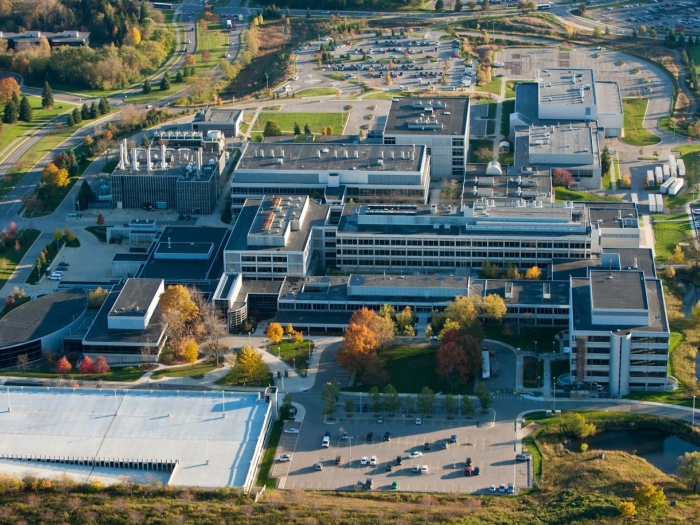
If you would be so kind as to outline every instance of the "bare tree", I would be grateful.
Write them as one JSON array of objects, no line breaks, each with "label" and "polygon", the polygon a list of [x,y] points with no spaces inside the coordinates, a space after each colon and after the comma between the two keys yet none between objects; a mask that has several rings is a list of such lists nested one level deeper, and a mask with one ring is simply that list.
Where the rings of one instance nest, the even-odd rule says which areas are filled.
[{"label": "bare tree", "polygon": [[17,365],[24,371],[26,371],[26,367],[28,363],[29,359],[27,354],[22,354],[17,357]]},{"label": "bare tree", "polygon": [[200,309],[200,315],[204,330],[204,336],[207,342],[207,348],[211,354],[215,357],[217,367],[223,354],[227,350],[227,346],[221,343],[221,339],[226,333],[226,327],[225,320],[222,314],[213,303],[207,301]]},{"label": "bare tree", "polygon": [[151,356],[155,355],[157,351],[157,347],[152,346],[147,344],[140,348],[140,353],[143,358],[145,363],[151,363],[156,360],[151,357]]}]

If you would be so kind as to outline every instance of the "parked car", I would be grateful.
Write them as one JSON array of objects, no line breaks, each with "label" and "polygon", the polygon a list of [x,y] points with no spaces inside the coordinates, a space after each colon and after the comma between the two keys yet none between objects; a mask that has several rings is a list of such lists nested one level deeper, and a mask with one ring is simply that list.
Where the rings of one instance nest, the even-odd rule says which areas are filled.
[{"label": "parked car", "polygon": [[391,489],[393,490],[397,490],[399,487],[399,485],[397,481],[393,481],[395,482],[392,482]]},{"label": "parked car", "polygon": [[422,419],[420,418],[416,418],[415,421],[415,425],[422,425]]},{"label": "parked car", "polygon": [[386,466],[386,470],[387,472],[391,472],[393,471],[393,467],[391,463],[388,463]]},{"label": "parked car", "polygon": [[425,442],[423,448],[423,449],[427,451],[431,450],[432,444],[429,442]]},{"label": "parked car", "polygon": [[370,466],[376,466],[377,464],[377,457],[373,455],[373,456],[370,457],[370,461],[369,462]]},{"label": "parked car", "polygon": [[341,436],[340,440],[341,439],[343,441],[347,441],[349,438],[349,434],[346,432],[344,432]]},{"label": "parked car", "polygon": [[335,459],[335,465],[341,465],[342,463],[342,458],[341,456],[337,456]]},{"label": "parked car", "polygon": [[509,494],[514,494],[514,485],[513,483],[509,483],[508,485],[507,492]]},{"label": "parked car", "polygon": [[527,454],[519,453],[521,454],[516,454],[516,458],[515,456],[516,461],[530,461],[532,460],[532,456],[531,454]]},{"label": "parked car", "polygon": [[494,485],[490,485],[489,489],[489,493],[496,493],[497,491],[496,486]]},{"label": "parked car", "polygon": [[383,416],[379,416],[377,420],[377,423],[382,424],[383,422]]},{"label": "parked car", "polygon": [[473,475],[476,476],[480,474],[480,467],[476,466],[473,470]]},{"label": "parked car", "polygon": [[428,474],[429,471],[428,466],[429,465],[422,465],[421,468],[421,474]]},{"label": "parked car", "polygon": [[420,465],[413,465],[412,468],[412,472],[415,473],[420,473]]},{"label": "parked car", "polygon": [[450,439],[450,443],[457,443],[457,437],[456,435],[452,435]]},{"label": "parked car", "polygon": [[299,434],[300,430],[297,428],[288,428],[284,430],[285,435],[286,434]]},{"label": "parked car", "polygon": [[471,457],[467,457],[466,462],[466,466],[467,466],[471,467],[472,465],[472,459]]},{"label": "parked car", "polygon": [[447,440],[443,440],[441,443],[441,449],[444,450],[448,448],[448,442]]},{"label": "parked car", "polygon": [[292,457],[292,456],[288,454],[283,454],[285,455],[282,455],[277,458],[278,462],[287,462],[291,461]]},{"label": "parked car", "polygon": [[500,484],[498,490],[499,493],[506,493],[506,485],[504,484]]},{"label": "parked car", "polygon": [[315,470],[318,471],[322,471],[323,469],[323,464],[319,462],[315,464]]},{"label": "parked car", "polygon": [[366,437],[366,441],[369,442],[373,442],[374,433],[373,432],[369,432]]},{"label": "parked car", "polygon": [[397,456],[396,459],[396,465],[399,466],[402,464],[402,458],[401,456]]},{"label": "parked car", "polygon": [[48,278],[50,280],[60,281],[62,277],[61,275],[57,275],[56,273],[52,273]]},{"label": "parked car", "polygon": [[360,461],[360,463],[363,467],[364,466],[368,464],[368,458],[366,457],[362,457]]},{"label": "parked car", "polygon": [[415,451],[408,455],[409,459],[415,459],[421,457],[422,457],[422,452],[418,451]]},{"label": "parked car", "polygon": [[390,441],[391,439],[391,433],[386,431],[383,437],[383,441],[386,442]]}]

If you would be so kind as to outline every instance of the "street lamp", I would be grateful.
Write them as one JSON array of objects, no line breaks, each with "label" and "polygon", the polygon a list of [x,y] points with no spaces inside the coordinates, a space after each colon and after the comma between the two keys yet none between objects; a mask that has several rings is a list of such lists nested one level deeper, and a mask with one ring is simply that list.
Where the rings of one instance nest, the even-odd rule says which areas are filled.
[{"label": "street lamp", "polygon": [[695,404],[696,396],[693,396],[693,402],[692,419],[692,424],[694,427],[695,411]]},{"label": "street lamp", "polygon": [[537,352],[537,341],[534,341],[535,351],[536,354]]},{"label": "street lamp", "polygon": [[556,377],[553,381],[553,411],[556,412]]},{"label": "street lamp", "polygon": [[556,348],[555,350],[556,341],[554,341],[552,342],[553,348],[553,354],[556,354]]}]

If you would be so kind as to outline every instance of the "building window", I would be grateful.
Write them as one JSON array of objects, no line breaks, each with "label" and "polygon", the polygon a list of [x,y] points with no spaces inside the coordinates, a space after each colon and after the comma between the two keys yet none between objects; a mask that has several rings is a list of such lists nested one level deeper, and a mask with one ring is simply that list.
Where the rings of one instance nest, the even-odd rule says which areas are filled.
[{"label": "building window", "polygon": [[452,146],[455,147],[463,147],[464,145],[464,138],[453,138],[452,141]]},{"label": "building window", "polygon": [[394,137],[384,137],[384,144],[387,145],[395,145],[396,143],[396,138]]}]

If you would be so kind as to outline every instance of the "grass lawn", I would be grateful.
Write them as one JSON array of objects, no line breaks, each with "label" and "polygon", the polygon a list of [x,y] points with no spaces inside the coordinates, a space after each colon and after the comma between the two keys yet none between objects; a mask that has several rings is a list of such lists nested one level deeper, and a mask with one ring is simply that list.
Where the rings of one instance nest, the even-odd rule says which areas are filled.
[{"label": "grass lawn", "polygon": [[14,377],[20,377],[56,379],[64,378],[80,380],[98,381],[96,380],[126,382],[132,382],[137,380],[145,374],[145,371],[140,368],[132,366],[115,367],[105,374],[80,374],[78,370],[74,370],[75,373],[64,375],[53,373],[48,370],[34,371],[12,371],[2,372],[2,375]]},{"label": "grass lawn", "polygon": [[502,103],[501,127],[500,133],[505,136],[509,136],[510,126],[510,116],[515,110],[515,100],[507,100]]},{"label": "grass lawn", "polygon": [[294,129],[294,122],[298,123],[303,133],[305,125],[308,124],[312,132],[320,134],[324,126],[330,126],[333,130],[333,134],[339,135],[343,133],[344,127],[350,114],[346,113],[281,113],[261,112],[256,120],[253,127],[253,131],[263,131],[267,121],[271,120],[277,123],[283,132],[293,133]]},{"label": "grass lawn", "polygon": [[517,84],[527,82],[534,82],[534,80],[507,80],[505,86],[505,98],[510,99],[515,98],[515,92]]},{"label": "grass lawn", "polygon": [[15,252],[14,248],[0,254],[0,288],[2,288],[12,275],[16,267],[29,249],[41,234],[41,230],[31,229],[23,230],[25,238],[24,242],[20,244],[20,250]]},{"label": "grass lawn", "polygon": [[473,139],[469,141],[469,158],[468,162],[471,163],[480,162],[484,162],[481,160],[477,160],[474,153],[483,148],[493,149],[493,141],[488,139]]},{"label": "grass lawn", "polygon": [[691,225],[687,214],[683,212],[675,215],[652,215],[655,243],[655,248],[656,254],[659,259],[665,260],[669,258],[678,244],[692,240],[692,234]]},{"label": "grass lawn", "polygon": [[489,82],[483,85],[477,85],[475,89],[478,92],[486,92],[498,95],[502,94],[501,93],[501,88],[502,84],[500,76],[499,78],[494,78]]},{"label": "grass lawn", "polygon": [[677,147],[672,150],[681,152],[686,169],[686,177],[688,180],[688,185],[691,186],[698,182],[698,173],[700,173],[700,145],[696,144]]},{"label": "grass lawn", "polygon": [[178,91],[187,87],[187,83],[175,83],[174,74],[171,78],[171,82],[170,87],[166,90],[160,90],[160,80],[152,81],[152,88],[151,92],[147,94],[143,93],[129,96],[129,97],[123,101],[127,104],[147,104],[152,103],[175,93]]},{"label": "grass lawn", "polygon": [[299,91],[295,94],[296,98],[312,97],[323,96],[335,95],[339,92],[334,88],[321,87],[319,88],[309,88]]},{"label": "grass lawn", "polygon": [[85,228],[85,230],[91,233],[96,237],[103,242],[107,242],[106,236],[106,232],[107,226],[90,226]]},{"label": "grass lawn", "polygon": [[582,201],[605,202],[621,202],[621,199],[617,197],[609,195],[599,195],[582,191],[571,190],[558,186],[555,189],[556,202],[573,201]]},{"label": "grass lawn", "polygon": [[27,97],[33,109],[33,119],[30,123],[19,121],[14,124],[2,124],[2,133],[0,133],[0,151],[4,150],[9,144],[21,135],[29,130],[38,126],[50,119],[56,116],[73,109],[75,106],[71,104],[63,102],[57,103],[52,109],[44,110],[41,106],[41,98],[36,96],[28,95]]},{"label": "grass lawn", "polygon": [[187,377],[191,377],[196,379],[201,378],[206,374],[216,369],[216,365],[206,360],[205,362],[197,363],[194,366],[190,365],[169,368],[155,371],[151,376],[153,379],[157,380],[166,377],[176,377],[180,378]]},{"label": "grass lawn", "polygon": [[644,118],[648,104],[648,100],[643,98],[628,98],[623,100],[624,122],[624,129],[625,137],[620,139],[624,143],[636,146],[650,146],[662,142],[659,138],[649,133],[644,127]]},{"label": "grass lawn", "polygon": [[297,343],[288,340],[284,340],[277,344],[273,344],[268,347],[268,349],[272,354],[280,356],[291,367],[295,366],[299,370],[308,368],[309,352],[309,342],[313,353],[314,345],[313,341],[305,341],[301,343]]},{"label": "grass lawn", "polygon": [[[462,394],[471,393],[469,385],[456,385],[452,391],[449,384],[440,380],[435,373],[436,367],[436,357],[437,345],[416,345],[414,346],[395,346],[380,352],[380,358],[384,363],[389,378],[387,383],[392,385],[401,393],[419,393],[423,387],[427,386],[435,392],[449,392]],[[368,390],[368,388],[363,387],[362,390]]]},{"label": "grass lawn", "polygon": [[406,97],[410,95],[406,92],[386,91],[380,91],[376,92],[372,92],[362,97],[364,99],[390,100],[394,98]]},{"label": "grass lawn", "polygon": [[253,376],[252,379],[247,375],[242,372],[237,361],[236,363],[229,373],[224,377],[216,381],[216,385],[231,385],[254,386],[267,386],[270,382],[270,373],[267,366],[258,374]]},{"label": "grass lawn", "polygon": [[277,453],[277,447],[281,437],[284,424],[284,420],[280,419],[273,424],[260,467],[257,483],[258,486],[264,486],[268,489],[274,489],[276,483],[275,478],[269,478]]},{"label": "grass lawn", "polygon": [[[194,77],[199,76],[206,71],[217,66],[222,58],[224,58],[228,47],[228,38],[227,34],[222,28],[220,23],[209,23],[207,31],[202,31],[198,23],[196,24],[197,38],[197,47],[194,53],[196,60]],[[203,51],[209,51],[211,55],[209,62],[205,64],[202,57]],[[187,46],[191,50],[194,43]],[[199,22],[201,16],[196,20]]]},{"label": "grass lawn", "polygon": [[682,207],[691,202],[695,199],[695,195],[691,191],[687,190],[683,195],[669,196],[664,199],[664,205],[671,210],[677,209]]}]

